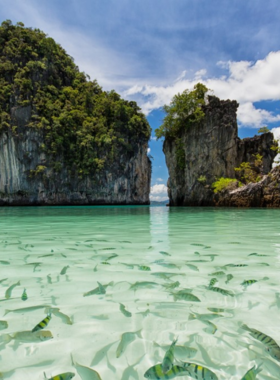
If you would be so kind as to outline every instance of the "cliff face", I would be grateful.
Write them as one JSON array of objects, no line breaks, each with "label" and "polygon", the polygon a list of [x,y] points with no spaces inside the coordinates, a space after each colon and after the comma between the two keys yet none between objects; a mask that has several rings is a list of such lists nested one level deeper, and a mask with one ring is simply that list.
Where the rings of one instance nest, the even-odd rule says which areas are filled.
[{"label": "cliff face", "polygon": [[[16,137],[9,131],[1,134],[0,139],[0,205],[48,205],[71,204],[148,204],[149,200],[151,169],[151,164],[147,154],[147,141],[140,141],[133,153],[121,152],[118,161],[114,162],[108,170],[103,170],[97,174],[80,178],[75,171],[70,172],[63,162],[63,156],[57,156],[57,160],[61,163],[62,168],[58,173],[48,166],[49,157],[41,151],[41,146],[44,142],[43,133],[35,129],[21,127],[21,135]],[[19,124],[25,124],[29,119],[29,107],[13,110],[14,118],[17,118]]]},{"label": "cliff face", "polygon": [[25,28],[21,22],[13,26],[10,21],[5,21],[0,28],[0,205],[47,205],[70,204],[149,204],[149,198],[151,171],[151,163],[147,155],[148,142],[150,135],[150,126],[136,103],[124,100],[114,91],[104,92],[96,81],[92,81],[83,73],[77,67],[61,46],[38,29]]},{"label": "cliff face", "polygon": [[[168,190],[168,194],[171,206],[213,206],[218,204],[211,184],[221,177],[230,178],[236,178],[236,173],[234,169],[240,165],[244,161],[248,162],[252,161],[255,154],[259,154],[263,156],[261,170],[263,174],[267,174],[271,169],[273,160],[276,154],[271,148],[274,143],[272,134],[268,133],[249,139],[240,140],[237,135],[237,126],[236,113],[238,105],[236,101],[222,101],[213,96],[208,96],[209,103],[202,107],[205,114],[204,118],[201,122],[182,131],[179,140],[183,149],[185,162],[183,168],[178,165],[177,157],[178,142],[173,138],[166,138],[164,142],[163,150],[165,154],[167,166],[169,171]],[[232,205],[229,201],[228,205]]]}]

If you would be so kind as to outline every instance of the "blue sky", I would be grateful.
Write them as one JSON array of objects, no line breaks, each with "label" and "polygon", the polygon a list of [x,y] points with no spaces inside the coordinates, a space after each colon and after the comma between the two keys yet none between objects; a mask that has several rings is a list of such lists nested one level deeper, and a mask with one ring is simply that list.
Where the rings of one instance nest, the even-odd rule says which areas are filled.
[{"label": "blue sky", "polygon": [[[0,20],[10,19],[15,23],[20,20],[28,27],[39,28],[59,42],[74,59],[77,65],[94,79],[106,90],[116,89],[124,98],[136,100],[144,111],[153,129],[159,126],[164,116],[161,109],[164,104],[168,104],[175,94],[187,88],[191,89],[198,81],[205,83],[220,98],[236,99],[240,104],[238,112],[239,136],[244,137],[255,135],[260,126],[266,125],[280,137],[280,100],[280,0],[236,0],[232,1],[210,0],[39,0],[0,0]],[[166,198],[166,184],[168,175],[160,141],[150,140],[150,153],[153,157],[152,192],[152,199]]]}]

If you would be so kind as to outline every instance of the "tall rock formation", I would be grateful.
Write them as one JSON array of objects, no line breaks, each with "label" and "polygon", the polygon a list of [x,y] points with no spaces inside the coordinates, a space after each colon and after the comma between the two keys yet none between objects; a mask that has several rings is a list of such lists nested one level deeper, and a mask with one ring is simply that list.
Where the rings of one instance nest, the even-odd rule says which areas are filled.
[{"label": "tall rock formation", "polygon": [[[205,116],[202,121],[187,128],[182,130],[177,138],[168,137],[165,139],[163,149],[166,159],[167,166],[169,171],[168,192],[170,206],[208,206],[221,205],[218,201],[219,196],[214,194],[212,184],[221,177],[230,178],[237,178],[235,168],[245,161],[248,162],[252,161],[255,154],[261,154],[262,158],[261,174],[266,174],[271,170],[273,161],[276,154],[277,153],[270,148],[275,145],[272,133],[268,133],[249,139],[239,140],[237,132],[237,124],[236,113],[238,106],[237,102],[228,100],[224,101],[214,96],[209,96],[207,105],[202,106]],[[178,165],[177,152],[179,140],[180,146],[183,151],[184,163],[183,167]],[[232,205],[229,201],[226,206]]]},{"label": "tall rock formation", "polygon": [[151,169],[151,162],[147,155],[148,142],[150,135],[150,127],[146,119],[135,102],[125,101],[114,91],[108,92],[103,91],[96,81],[92,81],[83,73],[77,67],[61,46],[38,29],[25,28],[22,22],[14,25],[9,21],[4,21],[0,28],[0,205],[41,205],[88,204],[149,204]]}]

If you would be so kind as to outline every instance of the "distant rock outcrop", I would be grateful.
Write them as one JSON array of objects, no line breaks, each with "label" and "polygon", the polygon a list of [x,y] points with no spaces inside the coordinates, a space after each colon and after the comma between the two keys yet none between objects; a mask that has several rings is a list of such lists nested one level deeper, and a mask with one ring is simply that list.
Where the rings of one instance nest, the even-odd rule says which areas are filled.
[{"label": "distant rock outcrop", "polygon": [[[235,191],[236,197],[240,196],[244,188],[243,199],[246,199],[246,189],[261,187],[260,197],[254,197],[255,201],[242,202],[238,203],[232,195],[227,198],[227,193],[220,199],[220,194],[215,194],[211,185],[221,177],[238,179],[238,175],[235,170],[242,162],[253,162],[256,154],[261,156],[262,163],[258,169],[261,178],[270,172],[276,152],[270,148],[275,145],[272,132],[266,133],[252,138],[238,139],[236,113],[238,106],[238,102],[227,100],[223,101],[214,96],[208,96],[208,105],[202,106],[205,116],[200,122],[182,130],[177,138],[167,137],[164,142],[163,150],[165,154],[167,166],[169,171],[168,192],[170,206],[213,206],[217,205],[236,206],[267,206],[271,204],[277,205],[277,196],[275,192],[271,196],[274,200],[270,203],[262,198],[267,191],[268,182],[270,177],[264,177],[260,182],[242,187]],[[177,159],[178,139],[180,140],[184,155],[185,163],[184,167],[179,167]],[[238,186],[238,180],[235,185]]]}]

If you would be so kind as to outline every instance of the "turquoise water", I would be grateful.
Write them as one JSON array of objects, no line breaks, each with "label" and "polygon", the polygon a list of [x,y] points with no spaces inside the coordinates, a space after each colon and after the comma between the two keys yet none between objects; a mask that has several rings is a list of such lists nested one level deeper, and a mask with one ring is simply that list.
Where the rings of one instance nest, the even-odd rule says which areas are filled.
[{"label": "turquoise water", "polygon": [[[280,327],[279,323],[280,291],[279,261],[280,255],[280,211],[259,209],[240,210],[236,209],[140,207],[56,207],[0,208],[0,373],[4,379],[44,379],[44,371],[48,378],[66,372],[73,372],[76,379],[114,379],[119,380],[144,379],[144,372],[161,361],[174,338],[178,337],[174,352],[175,360],[196,363],[211,369],[219,379],[242,379],[247,370],[262,363],[262,369],[256,379],[279,379],[280,364],[269,355],[265,345],[252,337],[241,325],[245,324],[266,334],[280,344]],[[34,333],[29,332],[45,317],[52,310],[52,318],[44,329]],[[209,289],[209,281],[216,277],[218,281],[214,286],[226,290],[225,295]],[[201,301],[182,299],[178,292],[185,289]],[[240,284],[246,280],[258,280],[247,287]],[[20,298],[25,288],[28,298],[25,302]],[[217,314],[207,308],[224,309]],[[187,375],[180,379],[191,379]]]}]

